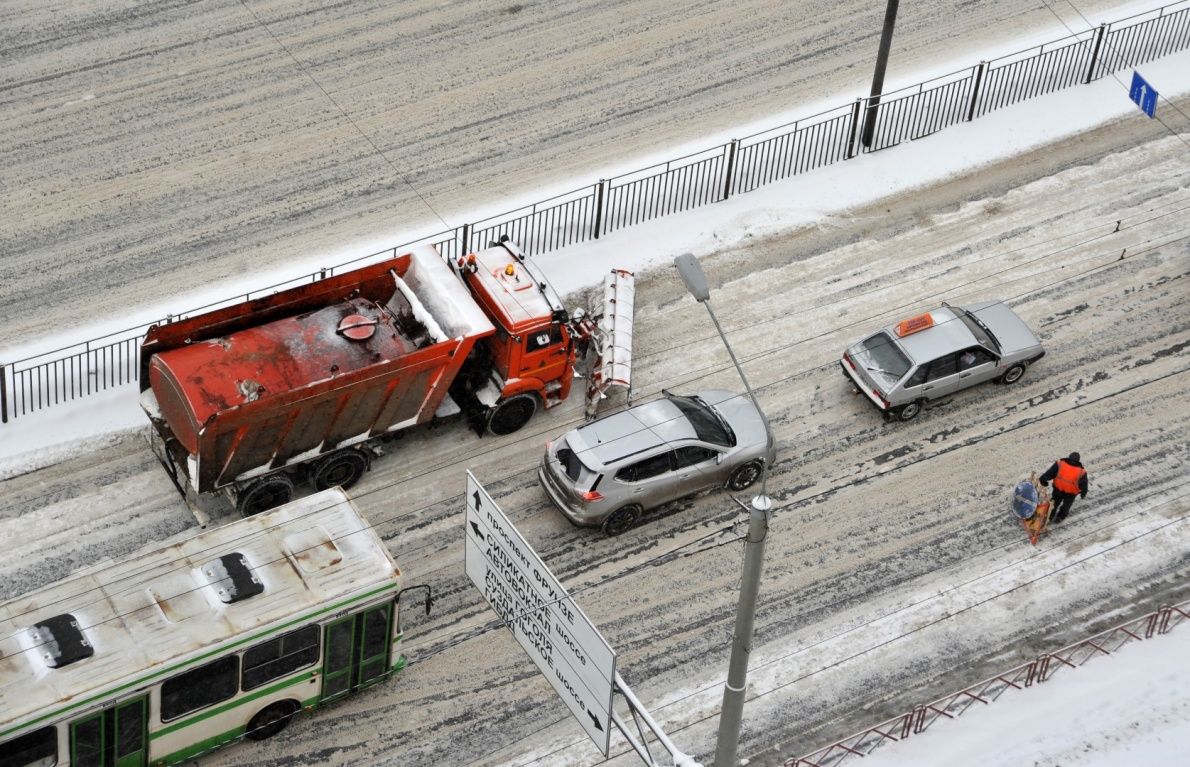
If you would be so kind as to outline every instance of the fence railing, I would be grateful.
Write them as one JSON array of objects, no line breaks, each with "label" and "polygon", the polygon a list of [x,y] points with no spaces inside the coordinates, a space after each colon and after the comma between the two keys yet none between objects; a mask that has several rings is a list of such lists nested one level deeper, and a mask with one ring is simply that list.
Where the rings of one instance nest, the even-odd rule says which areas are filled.
[{"label": "fence railing", "polygon": [[[1014,103],[1082,83],[1190,46],[1190,0],[1182,0],[1162,7],[872,99],[863,98],[806,118],[693,154],[599,182],[547,200],[197,308],[178,314],[183,317],[334,274],[340,270],[389,257],[414,244],[433,243],[445,258],[453,258],[508,233],[528,254],[541,254],[674,213],[712,204],[788,177],[922,137]],[[139,373],[138,346],[149,324],[0,365],[0,423],[134,381]],[[865,120],[875,120],[871,146],[859,146]]]},{"label": "fence railing", "polygon": [[922,732],[941,719],[955,719],[977,704],[989,704],[1009,690],[1020,689],[1047,681],[1061,670],[1080,667],[1093,658],[1112,654],[1128,643],[1167,633],[1190,618],[1190,600],[1173,606],[1163,606],[1156,611],[1119,625],[1007,670],[990,678],[937,699],[802,756],[786,759],[783,767],[837,767],[852,757],[868,755],[881,746]]}]

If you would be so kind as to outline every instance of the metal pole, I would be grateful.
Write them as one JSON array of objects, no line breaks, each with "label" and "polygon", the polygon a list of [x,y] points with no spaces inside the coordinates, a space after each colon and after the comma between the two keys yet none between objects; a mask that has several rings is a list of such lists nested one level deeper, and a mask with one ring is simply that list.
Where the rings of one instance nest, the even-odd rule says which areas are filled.
[{"label": "metal pole", "polygon": [[[715,763],[715,767],[735,767],[753,633],[755,612],[768,528],[768,512],[772,505],[767,494],[768,459],[761,466],[761,493],[753,499],[750,512],[749,530],[745,545],[745,557],[731,653],[720,718]],[[675,257],[675,266],[688,290],[697,301],[704,304],[742,382],[765,427],[767,448],[774,449],[771,427],[710,305],[710,289],[701,267],[693,254],[687,253]]]},{"label": "metal pole", "polygon": [[[614,678],[615,688],[628,702],[631,710],[643,719],[663,747],[668,751],[676,767],[700,767],[699,763],[678,748],[637,698],[617,671]],[[627,736],[626,728],[621,727],[621,731]],[[629,737],[630,742],[634,739]]]},{"label": "metal pole", "polygon": [[[720,337],[754,406],[760,415],[766,431],[767,445],[772,443],[772,435],[768,421],[729,343],[716,316],[711,308],[709,300],[703,302]],[[767,499],[767,478],[768,470],[767,461],[762,463],[761,476],[761,491],[760,495]]]},{"label": "metal pole", "polygon": [[727,681],[725,685],[715,758],[715,767],[736,767],[739,737],[745,700],[747,673],[753,636],[754,620],[768,526],[768,496],[759,496],[753,500],[745,549],[745,558]]},{"label": "metal pole", "polygon": [[884,79],[890,47],[898,9],[899,0],[888,0],[885,19],[876,62],[870,96],[861,140],[864,146],[870,149],[874,133],[877,108],[883,88]]},{"label": "metal pole", "polygon": [[[768,462],[764,461],[761,471],[761,491],[751,504],[748,533],[745,544],[745,556],[727,679],[724,689],[714,767],[735,767],[745,699],[747,674],[753,637],[754,621],[765,547],[768,531],[768,512],[771,506],[767,493]],[[770,426],[740,365],[708,301],[703,301],[712,320],[752,401],[765,425],[767,443],[771,444],[772,438]]]},{"label": "metal pole", "polygon": [[1106,23],[1099,25],[1095,36],[1095,40],[1084,84],[1088,84],[1092,81],[1094,71],[1101,45],[1106,29]]},{"label": "metal pole", "polygon": [[725,180],[723,188],[722,199],[725,200],[730,197],[730,193],[735,162],[739,141],[733,138],[728,146],[728,153],[725,174]]},{"label": "metal pole", "polygon": [[596,187],[595,214],[593,229],[593,237],[598,240],[602,227],[604,200],[606,184],[605,179],[600,179]]},{"label": "metal pole", "polygon": [[0,363],[0,422],[4,423],[8,423],[7,387],[6,376],[6,366]]}]

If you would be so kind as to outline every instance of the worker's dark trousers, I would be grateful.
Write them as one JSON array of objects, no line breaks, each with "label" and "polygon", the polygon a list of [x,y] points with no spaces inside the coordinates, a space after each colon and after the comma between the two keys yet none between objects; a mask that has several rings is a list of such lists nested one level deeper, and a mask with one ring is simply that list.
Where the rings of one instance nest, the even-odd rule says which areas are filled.
[{"label": "worker's dark trousers", "polygon": [[1074,500],[1076,496],[1075,494],[1068,494],[1054,489],[1052,496],[1052,503],[1053,511],[1051,515],[1051,521],[1055,523],[1061,523],[1069,513]]}]

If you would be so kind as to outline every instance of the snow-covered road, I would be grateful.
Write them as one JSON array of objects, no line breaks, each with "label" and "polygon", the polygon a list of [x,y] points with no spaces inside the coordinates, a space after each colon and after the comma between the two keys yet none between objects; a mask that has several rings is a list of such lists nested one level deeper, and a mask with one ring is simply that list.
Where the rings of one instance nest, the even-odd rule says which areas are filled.
[{"label": "snow-covered road", "polygon": [[[1187,584],[1186,467],[1190,444],[1190,412],[1184,406],[1190,324],[1186,279],[1190,272],[1190,169],[1184,142],[1148,120],[1127,118],[972,173],[801,226],[729,241],[704,259],[718,311],[780,440],[771,485],[779,502],[769,539],[742,754],[770,765],[1040,652],[1087,633],[1087,621],[1108,611],[1146,612]],[[585,765],[602,761],[462,573],[461,468],[474,470],[620,653],[620,672],[684,747],[706,760],[712,748],[739,576],[741,517],[721,492],[677,504],[614,541],[570,526],[546,503],[531,473],[545,441],[580,418],[577,404],[538,418],[513,437],[480,441],[459,425],[397,441],[354,491],[362,510],[381,530],[411,582],[430,582],[438,599],[431,618],[407,615],[409,668],[397,679],[295,723],[283,738],[224,750],[201,760],[202,764]],[[77,567],[193,527],[187,511],[138,437],[126,436],[81,458],[12,478],[0,494],[0,533],[8,554],[0,568],[4,596],[20,593]],[[1040,333],[1049,354],[1016,386],[985,386],[940,403],[909,424],[889,425],[851,394],[838,369],[838,354],[861,331],[945,299],[955,303],[1003,297]],[[635,349],[637,397],[704,386],[739,388],[734,373],[701,307],[688,298],[671,268],[639,274]],[[1007,510],[1006,492],[1017,480],[1073,449],[1081,451],[1093,485],[1068,522],[1033,550]],[[663,241],[664,230],[644,227],[616,234],[625,248]],[[791,182],[801,195],[838,177],[827,169]],[[940,135],[895,152],[930,151],[946,139]]]},{"label": "snow-covered road", "polygon": [[[23,344],[225,281],[220,293],[235,294],[259,270],[325,266],[347,248],[357,255],[459,225],[479,207],[501,211],[544,198],[551,183],[591,183],[619,166],[694,140],[702,148],[731,137],[712,134],[784,112],[803,118],[821,100],[834,107],[866,92],[883,14],[879,3],[730,0],[498,3],[485,0],[323,3],[312,0],[207,0],[182,3],[87,0],[68,3],[17,2],[0,9],[0,349]],[[891,59],[888,87],[918,82],[922,70],[1011,52],[1023,37],[1035,44],[1066,35],[1054,13],[1078,30],[1088,26],[1070,7],[1027,0],[934,0],[901,7]],[[1118,17],[1111,0],[1084,0],[1078,6],[1092,24]]]}]

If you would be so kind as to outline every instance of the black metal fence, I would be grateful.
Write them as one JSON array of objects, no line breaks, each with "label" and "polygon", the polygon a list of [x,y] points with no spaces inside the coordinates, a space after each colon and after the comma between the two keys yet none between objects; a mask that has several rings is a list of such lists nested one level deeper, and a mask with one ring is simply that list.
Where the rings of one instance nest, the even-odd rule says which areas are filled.
[{"label": "black metal fence", "polygon": [[[1181,1],[1009,55],[873,99],[863,98],[803,119],[671,161],[595,183],[545,201],[375,253],[326,269],[162,319],[166,322],[301,283],[321,279],[342,270],[396,255],[411,245],[434,244],[445,258],[453,258],[508,233],[529,255],[548,252],[656,218],[718,202],[769,183],[924,136],[1030,98],[1100,78],[1190,46],[1190,0]],[[148,326],[141,326],[0,366],[0,422],[132,382],[138,374],[138,347]],[[859,145],[865,120],[874,120],[871,146]]]}]

